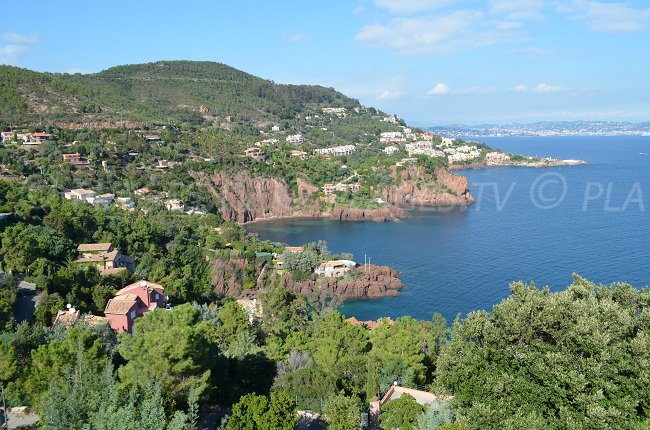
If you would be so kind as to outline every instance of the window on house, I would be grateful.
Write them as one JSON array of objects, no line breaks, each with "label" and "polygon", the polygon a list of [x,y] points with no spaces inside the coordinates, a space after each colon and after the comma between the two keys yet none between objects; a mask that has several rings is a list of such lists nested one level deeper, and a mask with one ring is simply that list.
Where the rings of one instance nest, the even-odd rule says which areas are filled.
[{"label": "window on house", "polygon": [[130,318],[133,319],[137,318],[136,317],[136,311],[134,310],[132,310],[130,314]]},{"label": "window on house", "polygon": [[159,295],[157,292],[155,295],[155,300],[158,300],[159,299]]}]

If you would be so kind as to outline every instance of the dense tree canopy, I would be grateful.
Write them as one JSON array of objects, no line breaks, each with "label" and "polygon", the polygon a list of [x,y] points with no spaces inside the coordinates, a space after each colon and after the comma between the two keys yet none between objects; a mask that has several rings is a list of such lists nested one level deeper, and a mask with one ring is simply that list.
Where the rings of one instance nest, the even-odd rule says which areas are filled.
[{"label": "dense tree canopy", "polygon": [[8,270],[20,272],[28,272],[51,270],[51,265],[62,264],[67,260],[73,257],[75,249],[74,243],[63,235],[48,227],[25,224],[19,224],[7,228],[3,235],[1,252],[4,256],[4,264]]},{"label": "dense tree canopy", "polygon": [[156,310],[135,321],[134,334],[125,333],[121,335],[118,352],[128,362],[119,369],[119,376],[126,388],[134,387],[143,388],[152,380],[160,384],[163,396],[182,402],[186,402],[191,390],[199,395],[207,389],[211,372],[209,362],[218,351],[211,341],[212,324],[201,320],[199,310],[190,304],[175,307],[172,311]]},{"label": "dense tree canopy", "polygon": [[647,387],[650,382],[650,290],[638,291],[626,284],[615,284],[609,287],[596,285],[576,276],[574,282],[566,291],[552,293],[546,289],[540,290],[531,285],[516,283],[511,286],[512,294],[490,312],[478,311],[454,324],[451,343],[444,349],[438,361],[438,381],[455,394],[454,403],[471,428],[548,428],[597,429],[639,427],[649,419],[650,396]]},{"label": "dense tree canopy", "polygon": [[283,391],[273,391],[269,397],[252,394],[248,394],[242,397],[233,407],[232,414],[228,422],[227,430],[291,430],[295,429],[296,421],[296,413],[295,404],[290,395]]},{"label": "dense tree canopy", "polygon": [[380,418],[382,427],[386,429],[405,430],[411,430],[416,423],[419,416],[425,411],[425,407],[417,403],[416,399],[412,396],[408,394],[402,394],[399,398],[390,401],[383,406]]},{"label": "dense tree canopy", "polygon": [[361,419],[362,409],[360,402],[355,398],[338,395],[329,397],[324,407],[324,411],[325,419],[328,425],[327,429],[334,430],[358,430],[362,423]]}]

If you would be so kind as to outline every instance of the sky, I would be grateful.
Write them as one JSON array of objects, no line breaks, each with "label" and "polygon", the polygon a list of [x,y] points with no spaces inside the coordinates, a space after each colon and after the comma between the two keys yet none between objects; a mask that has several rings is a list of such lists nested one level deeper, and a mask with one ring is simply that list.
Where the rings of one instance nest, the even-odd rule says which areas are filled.
[{"label": "sky", "polygon": [[224,63],[255,75],[281,83],[315,84],[333,87],[347,95],[420,126],[573,120],[650,121],[650,3],[646,0],[332,0],[325,2],[306,0],[195,0],[175,1],[127,0],[95,1],[49,0],[3,0],[4,21],[0,30],[0,63],[46,72],[92,73],[117,65],[167,60],[206,60]]}]

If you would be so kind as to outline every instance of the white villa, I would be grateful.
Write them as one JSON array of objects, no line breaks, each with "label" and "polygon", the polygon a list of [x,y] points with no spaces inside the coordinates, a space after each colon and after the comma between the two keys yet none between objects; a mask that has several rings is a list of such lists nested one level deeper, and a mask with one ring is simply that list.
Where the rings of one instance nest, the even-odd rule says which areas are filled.
[{"label": "white villa", "polygon": [[338,108],[332,107],[325,107],[327,108],[322,108],[322,112],[325,114],[334,114],[338,116],[339,117],[345,117],[346,115],[346,108],[342,107]]},{"label": "white villa", "polygon": [[70,200],[74,200],[85,201],[91,203],[95,200],[96,195],[95,191],[91,190],[83,189],[72,189],[72,190],[64,192],[64,198]]},{"label": "white villa", "polygon": [[392,142],[405,142],[406,140],[403,133],[401,132],[382,132],[380,135],[380,142],[385,142],[383,143]]},{"label": "white villa", "polygon": [[304,136],[301,134],[296,134],[294,135],[290,135],[286,137],[286,141],[289,143],[296,144],[300,144],[304,142],[305,140]]},{"label": "white villa", "polygon": [[442,137],[442,143],[438,146],[443,146],[448,147],[452,145],[453,144],[453,140],[450,138],[446,137]]},{"label": "white villa", "polygon": [[107,206],[111,204],[115,201],[115,195],[113,194],[108,193],[106,194],[98,195],[90,202],[95,205]]},{"label": "white villa", "polygon": [[433,157],[444,157],[445,153],[442,151],[433,148],[433,145],[431,141],[420,141],[412,143],[406,144],[406,150],[409,156],[412,156],[418,154],[427,155]]},{"label": "white villa", "polygon": [[337,277],[345,275],[350,269],[357,266],[356,262],[349,260],[334,260],[332,261],[328,261],[321,264],[314,270],[314,273],[320,276],[329,277]]},{"label": "white villa", "polygon": [[450,163],[466,161],[480,157],[480,150],[475,147],[466,145],[461,145],[463,146],[446,148],[443,150],[447,155],[448,159]]},{"label": "white villa", "polygon": [[345,184],[343,183],[331,184],[333,183],[328,183],[323,185],[322,189],[325,196],[334,194],[336,192],[345,192],[349,190],[354,193],[358,192],[360,188],[360,184],[358,183]]},{"label": "white villa", "polygon": [[166,200],[165,205],[166,209],[170,211],[178,211],[183,212],[185,211],[185,207],[181,200],[176,199]]},{"label": "white villa", "polygon": [[399,151],[399,148],[395,146],[388,146],[382,150],[388,155],[392,155]]},{"label": "white villa", "polygon": [[357,150],[355,145],[342,145],[340,146],[326,148],[314,149],[314,153],[318,155],[322,155],[341,156],[349,155]]}]

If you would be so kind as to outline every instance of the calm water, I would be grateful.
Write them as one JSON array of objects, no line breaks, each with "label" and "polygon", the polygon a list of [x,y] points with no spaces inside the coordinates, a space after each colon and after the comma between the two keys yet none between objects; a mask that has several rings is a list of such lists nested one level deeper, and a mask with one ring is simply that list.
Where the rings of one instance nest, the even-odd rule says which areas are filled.
[{"label": "calm water", "polygon": [[402,272],[401,278],[406,286],[398,297],[348,303],[341,309],[346,315],[364,319],[408,315],[428,320],[435,311],[441,312],[448,320],[476,309],[489,309],[509,294],[509,282],[518,280],[533,281],[539,286],[548,286],[554,291],[570,285],[573,271],[600,284],[626,280],[638,288],[650,284],[650,225],[646,211],[650,211],[650,137],[548,137],[543,138],[484,138],[480,141],[508,151],[533,155],[587,160],[590,165],[544,169],[522,168],[501,168],[463,171],[478,202],[466,209],[441,210],[421,209],[412,212],[412,217],[397,223],[347,223],[324,221],[286,221],[251,225],[248,230],[259,232],[262,238],[298,245],[320,239],[326,240],[334,252],[352,251],[357,261],[363,262],[365,253],[373,263],[393,266]]}]

